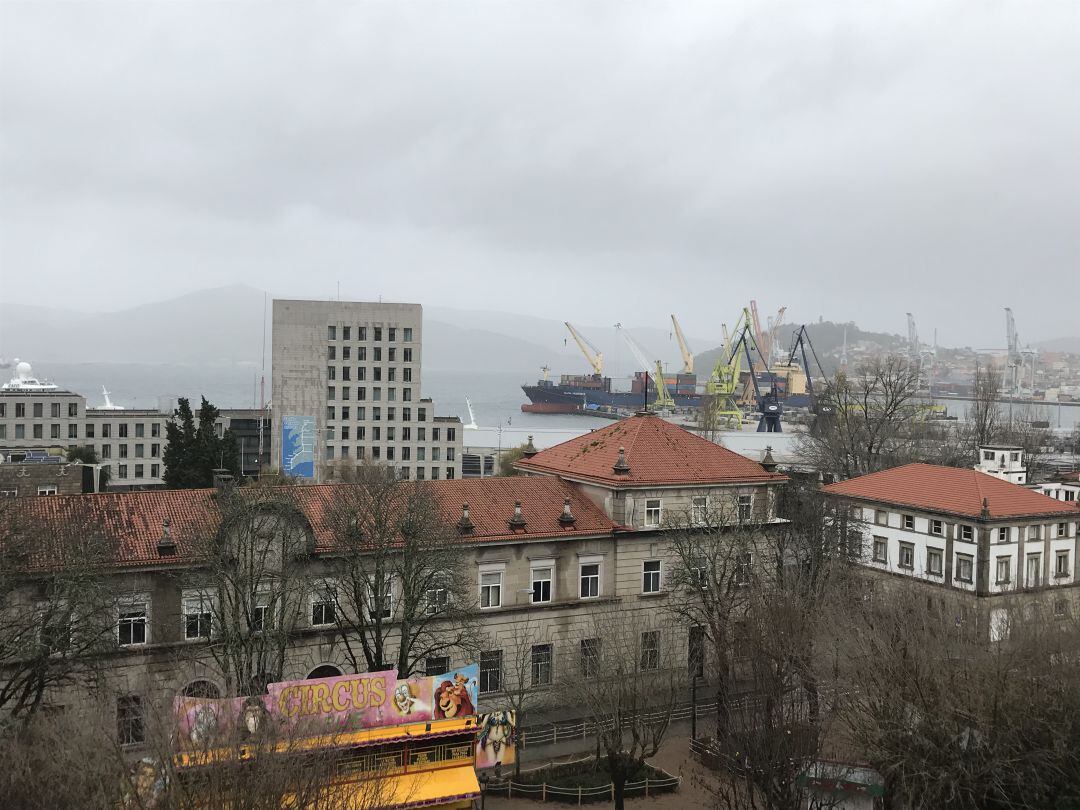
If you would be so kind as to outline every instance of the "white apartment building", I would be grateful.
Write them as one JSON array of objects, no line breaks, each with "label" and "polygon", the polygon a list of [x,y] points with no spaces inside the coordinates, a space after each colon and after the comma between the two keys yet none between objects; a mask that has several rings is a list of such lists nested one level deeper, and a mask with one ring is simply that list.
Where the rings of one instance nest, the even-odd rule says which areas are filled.
[{"label": "white apartment building", "polygon": [[1057,616],[1071,611],[1072,590],[1066,600],[1052,595],[1077,582],[1078,529],[1080,510],[1075,502],[1060,501],[1008,479],[1025,476],[1022,455],[1013,456],[1015,448],[985,448],[996,455],[992,461],[980,450],[980,465],[985,461],[1003,472],[997,476],[980,470],[911,464],[826,486],[823,491],[839,500],[841,508],[864,526],[863,565],[887,575],[912,578],[976,597],[1050,594]]},{"label": "white apartment building", "polygon": [[460,478],[461,472],[462,424],[458,417],[436,417],[434,402],[421,396],[422,308],[419,304],[293,300],[273,301],[272,368],[272,433],[281,450],[274,458],[274,467],[295,476],[316,481],[329,480],[331,466],[369,461],[393,466],[403,478],[434,480]]}]

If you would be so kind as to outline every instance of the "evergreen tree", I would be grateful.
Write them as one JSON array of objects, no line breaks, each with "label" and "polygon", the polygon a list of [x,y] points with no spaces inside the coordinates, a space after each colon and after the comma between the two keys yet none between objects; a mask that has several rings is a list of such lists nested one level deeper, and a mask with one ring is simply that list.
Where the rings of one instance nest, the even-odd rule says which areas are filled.
[{"label": "evergreen tree", "polygon": [[166,426],[167,445],[163,457],[165,468],[164,480],[169,488],[194,488],[211,486],[213,482],[213,470],[219,468],[227,469],[235,475],[239,474],[239,463],[237,446],[230,430],[221,437],[216,436],[215,423],[220,411],[203,397],[198,413],[197,422],[188,399],[180,398],[172,419]]}]

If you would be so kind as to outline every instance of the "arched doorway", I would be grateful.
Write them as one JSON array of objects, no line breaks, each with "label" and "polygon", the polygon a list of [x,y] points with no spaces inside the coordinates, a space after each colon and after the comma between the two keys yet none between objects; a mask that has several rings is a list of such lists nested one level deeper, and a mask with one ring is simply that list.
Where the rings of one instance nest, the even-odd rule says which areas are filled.
[{"label": "arched doorway", "polygon": [[325,664],[317,667],[310,672],[307,676],[308,679],[313,679],[335,677],[341,676],[343,674],[341,670],[333,665]]},{"label": "arched doorway", "polygon": [[219,699],[221,695],[219,688],[212,682],[208,680],[201,679],[190,682],[181,692],[181,696],[188,697],[215,699]]}]

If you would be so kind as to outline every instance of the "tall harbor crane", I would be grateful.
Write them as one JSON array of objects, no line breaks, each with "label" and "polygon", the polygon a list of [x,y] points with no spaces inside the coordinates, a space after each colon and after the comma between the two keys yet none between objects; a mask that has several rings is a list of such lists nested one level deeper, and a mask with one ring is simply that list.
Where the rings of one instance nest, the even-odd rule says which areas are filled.
[{"label": "tall harbor crane", "polygon": [[679,347],[683,362],[683,374],[690,374],[694,373],[694,356],[685,338],[675,315],[673,313],[670,317],[674,328],[674,333]]},{"label": "tall harbor crane", "polygon": [[567,328],[593,370],[593,373],[599,376],[603,374],[603,355],[595,346],[568,322],[564,322]]},{"label": "tall harbor crane", "polygon": [[741,331],[736,331],[736,337],[732,349],[732,357],[742,351],[751,369],[750,380],[753,386],[754,396],[760,416],[756,432],[782,432],[781,416],[782,406],[774,385],[769,392],[763,393],[758,381],[758,376],[754,371],[755,360],[752,356],[755,352],[764,366],[764,358],[754,338],[752,315],[746,319]]},{"label": "tall harbor crane", "polygon": [[794,333],[787,359],[787,366],[792,366],[801,356],[801,365],[806,378],[806,390],[810,400],[810,411],[820,417],[825,406],[819,402],[814,388],[812,371],[808,359],[812,357],[821,379],[827,379],[827,376],[814,348],[805,323]]},{"label": "tall harbor crane", "polygon": [[661,360],[650,361],[647,357],[644,350],[625,329],[619,326],[618,331],[631,350],[644,372],[648,375],[650,368],[654,369],[654,384],[657,394],[655,402],[657,407],[668,408],[674,407],[675,403],[668,390],[664,378]]},{"label": "tall harbor crane", "polygon": [[[742,419],[742,411],[738,403],[738,387],[742,365],[742,355],[733,350],[732,335],[729,331],[727,325],[723,323],[722,327],[724,340],[721,353],[706,383],[706,392],[711,398],[710,408],[715,424],[723,424],[730,428],[738,428]],[[751,321],[750,311],[745,307],[735,325],[734,333],[739,334]]]}]

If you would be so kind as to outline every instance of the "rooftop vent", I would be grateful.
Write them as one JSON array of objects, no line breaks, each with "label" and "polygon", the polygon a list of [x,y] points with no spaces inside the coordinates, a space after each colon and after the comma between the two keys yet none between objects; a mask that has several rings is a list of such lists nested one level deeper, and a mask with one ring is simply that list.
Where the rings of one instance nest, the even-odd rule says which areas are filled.
[{"label": "rooftop vent", "polygon": [[510,528],[515,530],[524,528],[526,525],[526,521],[522,514],[521,504],[520,500],[516,500],[513,515],[508,521]]},{"label": "rooftop vent", "polygon": [[176,543],[171,534],[170,523],[169,519],[165,518],[162,522],[162,534],[157,543],[157,551],[160,556],[171,556],[175,554],[177,549]]},{"label": "rooftop vent", "polygon": [[772,473],[776,471],[778,465],[772,454],[772,446],[767,446],[765,450],[765,454],[761,462],[761,465],[765,471]]},{"label": "rooftop vent", "polygon": [[538,451],[533,442],[533,435],[529,435],[527,443],[523,449],[523,456],[526,458],[530,458],[536,455]]},{"label": "rooftop vent", "polygon": [[573,526],[576,519],[571,512],[570,497],[564,498],[562,513],[560,514],[559,523],[565,526]]},{"label": "rooftop vent", "polygon": [[617,475],[630,475],[631,469],[626,459],[624,447],[620,446],[619,448],[617,461],[613,467],[613,472]]},{"label": "rooftop vent", "polygon": [[463,534],[471,533],[475,527],[469,516],[469,505],[467,502],[462,504],[462,515],[456,525],[459,532]]}]

